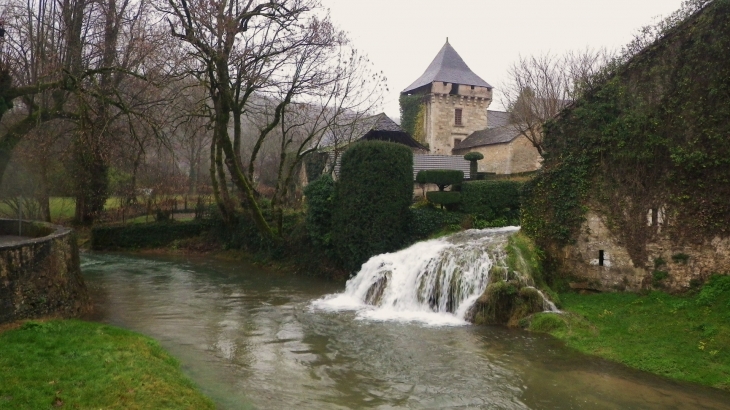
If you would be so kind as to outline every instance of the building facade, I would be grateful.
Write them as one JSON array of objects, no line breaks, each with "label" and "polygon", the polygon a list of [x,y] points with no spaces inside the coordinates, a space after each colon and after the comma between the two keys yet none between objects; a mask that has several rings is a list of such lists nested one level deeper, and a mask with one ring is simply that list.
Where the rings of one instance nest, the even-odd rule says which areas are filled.
[{"label": "building facade", "polygon": [[449,155],[460,156],[473,151],[482,153],[485,158],[479,162],[479,171],[500,174],[507,174],[529,172],[538,169],[541,164],[541,157],[530,141],[510,122],[511,118],[510,113],[488,110],[493,98],[493,87],[472,71],[447,40],[445,44],[423,74],[401,93],[407,95],[419,95],[423,97],[423,124],[417,124],[422,127],[430,155]]},{"label": "building facade", "polygon": [[487,110],[492,101],[492,86],[482,79],[471,70],[447,40],[445,44],[423,74],[401,93],[409,95],[423,95],[425,106],[424,127],[430,154],[451,155],[453,148],[475,131],[486,129],[488,125]]}]

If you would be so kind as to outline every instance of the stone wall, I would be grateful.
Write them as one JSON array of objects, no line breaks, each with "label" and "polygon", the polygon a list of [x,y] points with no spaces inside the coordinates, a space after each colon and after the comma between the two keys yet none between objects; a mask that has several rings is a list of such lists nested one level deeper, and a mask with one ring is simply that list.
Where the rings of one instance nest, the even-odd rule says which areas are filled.
[{"label": "stone wall", "polygon": [[562,249],[562,252],[552,253],[565,270],[569,272],[588,287],[603,291],[618,290],[638,291],[643,289],[658,288],[676,292],[684,291],[697,284],[702,283],[713,274],[730,274],[730,237],[721,237],[709,238],[702,242],[681,244],[676,243],[667,235],[659,232],[655,240],[647,244],[647,260],[634,264],[625,246],[608,227],[605,217],[595,212],[589,212],[581,228],[576,243]]},{"label": "stone wall", "polygon": [[[487,129],[487,110],[491,102],[492,91],[483,87],[459,86],[458,94],[449,94],[452,84],[432,83],[432,92],[427,101],[425,120],[426,141],[429,145],[430,153],[434,154],[451,155],[455,139],[464,140],[475,131]],[[458,108],[462,109],[462,125],[458,126],[455,123],[455,110]]]},{"label": "stone wall", "polygon": [[[27,237],[0,245],[0,323],[23,319],[47,316],[58,316],[65,317],[78,316],[89,312],[91,308],[89,296],[80,271],[79,252],[75,235],[71,229],[41,223],[23,221],[23,235],[31,234],[40,237],[32,238]],[[18,235],[18,221],[4,220],[0,219],[0,235]]]}]

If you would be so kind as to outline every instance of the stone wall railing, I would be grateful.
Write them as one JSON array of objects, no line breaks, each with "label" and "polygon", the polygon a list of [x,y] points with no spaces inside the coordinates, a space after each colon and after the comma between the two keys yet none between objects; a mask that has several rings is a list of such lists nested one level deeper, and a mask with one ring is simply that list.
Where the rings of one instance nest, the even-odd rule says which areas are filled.
[{"label": "stone wall railing", "polygon": [[[91,302],[80,269],[79,252],[75,235],[71,229],[39,222],[22,221],[21,225],[23,237],[0,241],[0,323],[24,319],[51,316],[69,317],[83,315],[91,310]],[[19,221],[15,220],[0,219],[0,236],[17,236]]]}]

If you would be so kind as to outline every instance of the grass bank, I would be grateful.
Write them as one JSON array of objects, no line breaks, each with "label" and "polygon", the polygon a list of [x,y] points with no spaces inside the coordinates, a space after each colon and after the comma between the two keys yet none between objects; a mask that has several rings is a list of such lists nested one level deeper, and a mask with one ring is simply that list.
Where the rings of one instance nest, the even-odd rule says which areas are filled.
[{"label": "grass bank", "polygon": [[102,324],[70,320],[68,321],[27,322],[18,328],[0,333],[0,408],[25,409],[69,408],[144,409],[215,409],[213,402],[201,394],[182,373],[176,360],[167,354],[154,340],[132,332]]},{"label": "grass bank", "polygon": [[700,290],[691,295],[675,296],[653,291],[647,295],[612,293],[583,295],[577,294],[560,294],[562,307],[567,313],[563,315],[549,314],[539,314],[534,316],[528,326],[529,330],[545,332],[565,341],[567,345],[580,351],[623,363],[629,366],[678,380],[693,382],[730,391],[730,276],[715,276]]}]

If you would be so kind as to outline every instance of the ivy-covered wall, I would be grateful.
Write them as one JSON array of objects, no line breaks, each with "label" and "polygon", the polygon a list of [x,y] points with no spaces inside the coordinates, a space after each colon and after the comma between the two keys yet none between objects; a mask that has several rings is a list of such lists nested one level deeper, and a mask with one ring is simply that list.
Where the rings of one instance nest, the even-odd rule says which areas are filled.
[{"label": "ivy-covered wall", "polygon": [[651,244],[666,242],[675,250],[707,243],[730,235],[730,0],[716,0],[666,33],[664,37],[620,66],[603,72],[604,80],[554,120],[545,125],[545,156],[542,172],[526,186],[522,221],[523,229],[544,248],[556,250],[574,245],[589,211],[599,214],[619,245],[626,249],[634,266],[650,272],[657,252]]},{"label": "ivy-covered wall", "polygon": [[426,105],[424,101],[425,96],[420,94],[412,95],[401,94],[399,99],[401,119],[401,127],[417,141],[422,144],[427,144],[424,125]]}]

